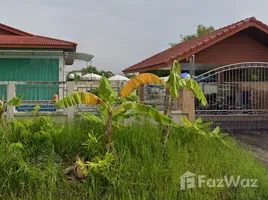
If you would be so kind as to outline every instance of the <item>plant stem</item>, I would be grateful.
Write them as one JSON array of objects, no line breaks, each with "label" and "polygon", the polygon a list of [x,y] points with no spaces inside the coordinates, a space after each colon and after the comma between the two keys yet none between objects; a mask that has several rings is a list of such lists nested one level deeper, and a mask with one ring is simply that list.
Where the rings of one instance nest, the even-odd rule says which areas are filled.
[{"label": "plant stem", "polygon": [[112,134],[112,111],[109,110],[108,113],[107,128],[106,143],[106,149],[109,153],[111,150]]},{"label": "plant stem", "polygon": [[[168,88],[166,88],[166,98],[165,107],[164,114],[169,117],[171,116],[171,104],[170,93]],[[165,144],[167,140],[169,135],[170,130],[170,126],[166,125],[164,126],[163,135],[164,142]]]},{"label": "plant stem", "polygon": [[3,123],[4,121],[4,111],[2,110],[0,110],[0,122]]}]

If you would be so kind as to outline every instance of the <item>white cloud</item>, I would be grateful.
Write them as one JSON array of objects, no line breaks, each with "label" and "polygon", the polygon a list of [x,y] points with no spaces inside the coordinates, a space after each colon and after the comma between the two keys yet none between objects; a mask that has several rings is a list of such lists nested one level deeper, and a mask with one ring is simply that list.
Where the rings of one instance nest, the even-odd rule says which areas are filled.
[{"label": "white cloud", "polygon": [[2,1],[1,6],[0,18],[2,23],[36,34],[70,40],[78,43],[78,51],[85,52],[95,55],[93,63],[100,69],[108,69],[118,73],[125,68],[140,61],[145,58],[166,48],[169,42],[175,42],[180,40],[180,35],[193,33],[198,24],[212,25],[218,28],[254,15],[265,23],[268,23],[266,9],[268,2],[264,0],[255,1],[231,0],[220,1],[210,0],[191,0],[187,1],[177,0],[137,0],[133,1],[127,0],[67,0],[63,1],[45,0],[28,0],[22,1],[16,0]]}]

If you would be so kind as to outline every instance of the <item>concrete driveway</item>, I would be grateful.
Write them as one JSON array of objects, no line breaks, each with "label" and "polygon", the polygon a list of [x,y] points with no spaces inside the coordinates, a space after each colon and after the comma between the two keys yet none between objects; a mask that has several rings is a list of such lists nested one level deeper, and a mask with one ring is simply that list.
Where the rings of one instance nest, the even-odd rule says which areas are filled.
[{"label": "concrete driveway", "polygon": [[242,130],[244,131],[236,131],[231,134],[229,135],[231,135],[238,139],[241,143],[243,145],[249,146],[250,148],[254,153],[256,157],[264,162],[267,167],[268,165],[268,131],[248,131]]}]

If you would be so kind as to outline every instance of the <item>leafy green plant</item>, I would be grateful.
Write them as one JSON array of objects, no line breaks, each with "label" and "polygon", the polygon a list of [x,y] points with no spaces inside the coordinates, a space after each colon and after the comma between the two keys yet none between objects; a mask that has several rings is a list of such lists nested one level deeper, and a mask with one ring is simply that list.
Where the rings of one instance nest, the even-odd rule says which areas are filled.
[{"label": "leafy green plant", "polygon": [[8,106],[18,106],[22,104],[22,101],[21,101],[24,96],[25,95],[21,95],[18,97],[13,97],[12,100],[8,101],[10,102],[5,103],[5,99],[3,94],[2,96],[2,100],[0,100],[0,122],[3,122],[4,120],[4,113]]},{"label": "leafy green plant", "polygon": [[98,156],[94,157],[92,161],[88,161],[84,162],[81,160],[80,160],[75,163],[79,165],[80,167],[81,165],[82,170],[88,169],[90,174],[92,172],[99,173],[103,173],[107,172],[114,162],[115,160],[115,156],[114,154],[110,152],[106,152],[104,157],[102,158]]},{"label": "leafy green plant", "polygon": [[[166,98],[164,114],[168,117],[170,118],[171,116],[171,100],[175,100],[174,99],[179,97],[179,90],[182,88],[186,88],[190,90],[191,90],[198,100],[200,100],[203,105],[207,105],[207,101],[198,83],[194,80],[190,78],[181,78],[181,71],[179,61],[175,60],[171,69],[169,78],[166,84],[162,82],[160,78],[157,76],[153,74],[147,73],[141,74],[131,79],[130,80],[121,91],[121,96],[127,97],[132,92],[137,88],[145,84],[161,84],[165,85],[167,91],[166,94]],[[169,125],[166,125],[163,131],[164,141],[166,141],[169,135],[170,130],[169,129]]]},{"label": "leafy green plant", "polygon": [[199,134],[204,136],[209,139],[210,138],[215,138],[221,141],[224,145],[229,146],[223,139],[224,138],[228,135],[224,133],[221,133],[220,127],[218,126],[212,130],[210,126],[214,123],[212,122],[203,122],[202,118],[197,118],[194,122],[190,122],[186,117],[183,117],[182,122],[183,122],[184,130],[185,134],[190,133]]},{"label": "leafy green plant", "polygon": [[40,105],[36,105],[33,110],[32,113],[33,115],[37,116],[38,115],[41,108]]},{"label": "leafy green plant", "polygon": [[[169,78],[166,84],[167,91],[166,96],[166,100],[165,109],[164,111],[165,115],[170,116],[171,114],[171,100],[175,100],[174,99],[179,97],[179,92],[181,88],[186,88],[192,91],[196,98],[201,101],[202,105],[206,105],[207,101],[204,95],[200,86],[194,79],[188,78],[181,78],[181,70],[179,62],[175,60],[171,69]],[[163,133],[165,140],[165,142],[169,135],[169,127],[165,126]]]},{"label": "leafy green plant", "polygon": [[[26,192],[30,195],[34,195],[40,190],[45,190],[48,192],[54,192],[57,180],[59,175],[58,168],[55,164],[59,157],[55,154],[52,136],[61,132],[61,126],[56,125],[49,117],[37,117],[32,120],[14,120],[8,124],[10,126],[4,126],[7,133],[5,136],[1,135],[1,148],[5,147],[0,154],[1,165],[0,169],[1,177],[6,177],[3,179],[0,178],[0,182],[3,184],[0,193],[0,199],[10,199],[8,198],[4,198],[2,195],[10,196],[10,191],[6,186],[8,185],[9,188],[14,187],[16,191],[20,191],[23,193],[27,188],[31,188]],[[18,194],[17,199],[23,199],[23,195]],[[49,194],[49,199],[51,199],[51,194]],[[1,156],[6,154],[5,158]]]},{"label": "leafy green plant", "polygon": [[[102,77],[99,86],[98,91],[100,98],[90,93],[78,92],[72,94],[59,101],[56,105],[57,108],[64,108],[75,105],[80,104],[86,104],[93,105],[100,104],[99,108],[100,116],[96,116],[89,112],[82,114],[83,117],[89,120],[99,124],[105,127],[106,133],[106,150],[111,151],[112,138],[113,132],[113,127],[125,127],[121,122],[120,124],[120,119],[128,118],[137,114],[147,115],[148,116],[155,121],[161,124],[173,126],[178,127],[179,125],[163,114],[157,110],[149,106],[131,101],[136,100],[132,98],[119,97],[117,93],[113,90],[111,84],[106,77]],[[129,96],[132,93],[127,90],[126,93],[128,94],[125,96]]]},{"label": "leafy green plant", "polygon": [[92,130],[88,133],[88,139],[82,144],[85,148],[88,151],[86,152],[90,152],[91,155],[95,155],[96,154],[100,151],[99,146],[100,148],[100,142],[101,136],[97,136]]},{"label": "leafy green plant", "polygon": [[[169,139],[164,152],[161,140],[162,134],[161,126],[144,120],[137,121],[125,129],[114,129],[113,144],[115,159],[100,167],[98,161],[108,160],[105,156],[105,140],[100,126],[87,120],[79,120],[66,124],[61,132],[60,128],[62,125],[46,118],[34,117],[33,123],[29,120],[19,122],[24,125],[20,132],[16,132],[11,126],[0,126],[0,199],[19,199],[23,200],[34,199],[131,199],[139,200],[148,199],[231,199],[241,200],[256,199],[268,199],[268,172],[266,167],[254,157],[252,152],[246,150],[231,137],[222,138],[231,144],[233,149],[227,148],[216,139],[209,139],[194,132],[186,134],[186,128],[172,129]],[[226,175],[239,175],[243,178],[258,179],[258,188],[240,187],[209,187],[205,184],[188,190],[180,190],[180,178],[187,170],[193,173],[205,175],[209,178],[220,178]],[[77,154],[81,155],[81,159],[95,164],[95,169],[87,167],[82,173],[89,174],[86,178],[82,180],[83,184],[66,180],[63,170],[72,164]],[[93,141],[89,144],[94,144],[97,151],[92,157],[88,158],[89,152],[87,146],[81,145],[89,139],[88,132],[97,140],[98,144]],[[34,136],[39,131],[41,126],[43,131],[49,132],[52,138],[47,137],[42,140],[36,140]],[[189,142],[181,146],[180,141],[187,135]],[[25,141],[24,133],[30,138]],[[34,153],[30,151],[37,148]]]}]

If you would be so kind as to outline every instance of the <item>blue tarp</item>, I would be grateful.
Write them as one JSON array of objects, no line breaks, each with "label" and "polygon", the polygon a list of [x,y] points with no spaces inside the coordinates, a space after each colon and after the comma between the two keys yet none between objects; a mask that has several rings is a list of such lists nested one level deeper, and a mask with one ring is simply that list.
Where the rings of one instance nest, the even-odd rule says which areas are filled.
[{"label": "blue tarp", "polygon": [[154,84],[150,84],[145,86],[148,88],[162,88],[164,86],[160,85]]},{"label": "blue tarp", "polygon": [[183,72],[185,73],[181,73],[181,78],[191,77],[189,73]]}]

